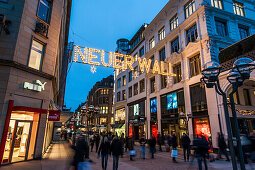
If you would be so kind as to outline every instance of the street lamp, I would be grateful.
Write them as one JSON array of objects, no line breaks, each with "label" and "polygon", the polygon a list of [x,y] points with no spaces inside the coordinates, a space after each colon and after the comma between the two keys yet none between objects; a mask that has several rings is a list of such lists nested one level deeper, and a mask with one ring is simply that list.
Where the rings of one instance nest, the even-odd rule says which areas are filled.
[{"label": "street lamp", "polygon": [[227,97],[226,93],[224,93],[220,86],[219,79],[220,70],[221,70],[220,64],[215,61],[210,61],[203,66],[204,68],[202,71],[203,78],[202,76],[201,81],[201,82],[205,83],[207,88],[211,88],[215,87],[216,92],[223,97],[223,104],[225,115],[227,129],[228,135],[228,142],[230,147],[230,151],[232,160],[232,165],[234,170],[237,170],[237,165],[234,148],[233,142],[233,138],[230,120],[227,104]]}]

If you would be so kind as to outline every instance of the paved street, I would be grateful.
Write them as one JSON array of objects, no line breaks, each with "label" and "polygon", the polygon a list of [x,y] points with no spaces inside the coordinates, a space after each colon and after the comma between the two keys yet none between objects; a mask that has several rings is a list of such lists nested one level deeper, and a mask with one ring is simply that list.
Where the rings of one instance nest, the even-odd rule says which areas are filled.
[{"label": "paved street", "polygon": [[[73,155],[72,149],[71,151],[70,146],[67,142],[61,142],[52,145],[48,152],[44,155],[44,159],[40,160],[34,160],[25,162],[15,163],[10,165],[2,166],[0,170],[13,170],[11,169],[20,170],[50,170],[71,170],[72,168],[70,165]],[[150,159],[149,156],[151,156],[147,153],[145,161],[141,159],[138,151],[138,154],[134,161],[130,161],[128,155],[126,154],[120,159],[119,170],[144,170],[142,169],[150,170],[164,170],[171,169],[182,170],[187,169],[191,170],[193,169],[197,169],[197,162],[193,161],[192,163],[183,161],[182,154],[177,159],[178,163],[173,163],[170,158],[170,153],[164,152],[157,152],[155,155],[155,159]],[[231,163],[223,161],[217,161],[212,163],[208,163],[210,170],[217,169],[225,169],[223,170],[231,169]],[[95,152],[90,153],[90,158],[94,161],[91,164],[91,168],[94,170],[100,170],[101,168],[100,159],[97,159],[97,156]],[[112,157],[109,157],[108,164],[108,169],[112,169]],[[254,163],[253,166],[249,164],[250,165],[246,165],[247,169],[255,168]],[[139,147],[136,148],[139,150]]]}]

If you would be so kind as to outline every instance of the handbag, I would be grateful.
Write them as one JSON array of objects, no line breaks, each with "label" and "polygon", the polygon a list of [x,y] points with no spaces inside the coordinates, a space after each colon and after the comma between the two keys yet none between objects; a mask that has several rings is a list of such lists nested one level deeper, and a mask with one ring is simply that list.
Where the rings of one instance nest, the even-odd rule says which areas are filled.
[{"label": "handbag", "polygon": [[91,170],[90,163],[87,161],[83,162],[79,162],[78,165],[78,170]]},{"label": "handbag", "polygon": [[136,151],[134,150],[130,150],[130,156],[136,156]]},{"label": "handbag", "polygon": [[176,149],[173,149],[171,155],[171,157],[177,157],[178,155],[178,153]]}]

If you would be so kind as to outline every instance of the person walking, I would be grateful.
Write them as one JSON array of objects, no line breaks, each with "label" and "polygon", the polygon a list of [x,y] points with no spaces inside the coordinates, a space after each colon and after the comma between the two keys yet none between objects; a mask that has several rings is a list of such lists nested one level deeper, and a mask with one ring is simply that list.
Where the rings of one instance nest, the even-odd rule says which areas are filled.
[{"label": "person walking", "polygon": [[82,136],[79,136],[76,146],[74,145],[71,146],[73,150],[74,149],[75,152],[72,164],[75,168],[75,170],[78,170],[78,165],[80,162],[84,162],[85,159],[89,159],[89,148],[88,144],[85,140],[85,136],[81,135]]},{"label": "person walking", "polygon": [[121,158],[123,158],[124,149],[125,141],[124,133],[122,133],[121,136],[120,140],[122,145],[122,151]]},{"label": "person walking", "polygon": [[190,145],[191,141],[188,135],[184,133],[183,132],[183,136],[181,140],[182,142],[183,147],[184,159],[185,163],[187,159],[189,162],[190,151]]},{"label": "person walking", "polygon": [[222,152],[226,157],[226,161],[230,161],[227,150],[226,151],[227,146],[223,135],[222,133],[218,133],[218,140],[217,138],[218,142],[219,150],[218,152],[217,159],[221,159]]},{"label": "person walking", "polygon": [[142,154],[142,158],[145,159],[145,147],[146,141],[144,136],[143,135],[140,139],[139,143],[140,143],[141,150]]},{"label": "person walking", "polygon": [[168,146],[168,150],[166,151],[170,152],[171,151],[172,139],[170,134],[169,133],[166,137],[167,142]]},{"label": "person walking", "polygon": [[162,141],[161,137],[162,137],[160,133],[158,133],[157,136],[157,142],[159,146],[159,151],[163,152],[162,151]]},{"label": "person walking", "polygon": [[208,153],[209,148],[210,150],[209,143],[206,138],[202,135],[200,136],[202,137],[196,136],[198,137],[194,139],[193,144],[195,148],[196,158],[197,156],[199,170],[202,170],[202,162],[204,162],[205,170],[209,170],[208,169],[206,158],[206,156]]},{"label": "person walking", "polygon": [[97,135],[96,133],[95,137],[94,141],[95,139],[96,148],[96,152],[98,152],[99,142],[100,144],[100,137],[98,133]]},{"label": "person walking", "polygon": [[154,135],[152,135],[151,139],[149,141],[149,145],[151,154],[151,158],[154,159],[154,155],[156,148],[155,149],[156,143],[156,139]]},{"label": "person walking", "polygon": [[118,169],[119,157],[121,154],[122,156],[122,145],[121,141],[118,137],[117,134],[113,139],[112,143],[111,144],[111,152],[113,156],[113,170],[117,170]]},{"label": "person walking", "polygon": [[[177,138],[175,133],[173,133],[172,140],[172,150],[177,150]],[[176,159],[177,158],[173,156],[172,159],[174,163],[177,163]]]},{"label": "person walking", "polygon": [[128,139],[128,147],[130,155],[130,160],[133,161],[133,157],[135,156],[134,143],[133,139],[134,138],[130,137]]},{"label": "person walking", "polygon": [[94,143],[94,135],[92,135],[90,139],[91,153],[93,151]]},{"label": "person walking", "polygon": [[105,170],[107,169],[108,155],[109,153],[110,155],[110,143],[107,136],[104,136],[100,144],[98,151],[98,155],[99,155],[98,157],[100,157],[100,154],[101,154],[102,165],[102,169]]}]

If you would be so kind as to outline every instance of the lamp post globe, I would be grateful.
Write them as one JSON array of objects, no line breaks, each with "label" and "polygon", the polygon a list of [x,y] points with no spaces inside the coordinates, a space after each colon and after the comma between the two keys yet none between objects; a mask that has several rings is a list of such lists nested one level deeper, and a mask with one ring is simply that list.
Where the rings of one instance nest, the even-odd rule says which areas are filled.
[{"label": "lamp post globe", "polygon": [[205,78],[207,78],[209,82],[215,82],[217,79],[220,73],[220,68],[221,70],[220,64],[217,62],[212,60],[212,61],[205,63],[203,67],[204,69],[202,70],[202,74],[203,74]]},{"label": "lamp post globe", "polygon": [[240,58],[234,62],[233,67],[233,71],[235,72],[239,72],[239,73],[241,76],[243,80],[248,79],[250,78],[250,74],[255,68],[255,63],[252,59],[245,57],[241,58]]},{"label": "lamp post globe", "polygon": [[232,70],[230,70],[228,74],[227,79],[230,83],[230,84],[234,85],[234,84],[238,86],[241,86],[243,82],[243,80],[240,73],[238,72],[236,72]]}]

